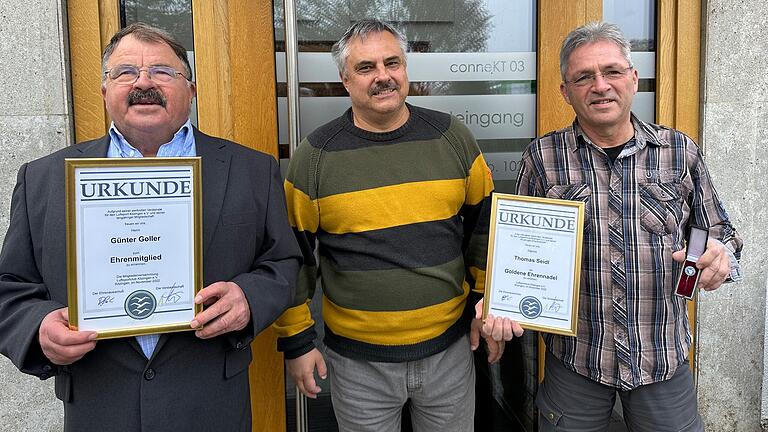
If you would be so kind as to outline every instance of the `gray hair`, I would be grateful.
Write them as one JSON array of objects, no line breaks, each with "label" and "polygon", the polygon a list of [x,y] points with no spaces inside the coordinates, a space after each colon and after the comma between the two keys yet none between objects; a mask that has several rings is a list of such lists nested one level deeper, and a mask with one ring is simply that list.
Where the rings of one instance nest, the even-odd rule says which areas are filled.
[{"label": "gray hair", "polygon": [[332,48],[332,56],[335,63],[340,74],[343,74],[346,61],[349,55],[349,45],[352,40],[356,38],[363,40],[371,33],[390,32],[399,43],[403,56],[404,63],[407,50],[407,40],[405,36],[393,26],[377,19],[365,19],[356,23],[349,27],[340,40],[335,43]]},{"label": "gray hair", "polygon": [[186,80],[191,80],[192,77],[190,64],[187,58],[187,53],[184,47],[169,33],[161,29],[139,22],[128,25],[116,33],[105,48],[102,57],[102,84],[105,80],[106,66],[109,59],[119,43],[125,36],[131,35],[136,39],[143,42],[159,43],[163,43],[169,46],[181,61],[184,67],[184,72]]},{"label": "gray hair", "polygon": [[583,45],[593,43],[600,41],[608,41],[614,43],[620,50],[622,55],[628,63],[629,67],[633,67],[631,59],[631,47],[630,42],[626,39],[618,26],[614,24],[605,22],[593,22],[584,25],[570,32],[563,41],[560,52],[560,67],[561,77],[564,83],[566,80],[566,74],[569,58],[573,51]]}]

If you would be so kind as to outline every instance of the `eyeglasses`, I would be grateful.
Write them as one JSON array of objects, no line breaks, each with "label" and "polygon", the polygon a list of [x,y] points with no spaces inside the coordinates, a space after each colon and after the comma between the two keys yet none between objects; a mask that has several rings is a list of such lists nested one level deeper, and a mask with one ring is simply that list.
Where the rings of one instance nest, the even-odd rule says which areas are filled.
[{"label": "eyeglasses", "polygon": [[627,73],[633,69],[633,66],[629,66],[625,68],[616,69],[610,68],[594,74],[584,74],[570,81],[565,81],[566,84],[571,84],[577,87],[582,87],[589,86],[595,83],[597,76],[602,76],[604,80],[611,82],[612,81],[616,81],[622,79]]},{"label": "eyeglasses", "polygon": [[130,85],[136,82],[139,78],[141,71],[146,71],[149,79],[158,83],[169,83],[176,79],[177,75],[181,75],[184,79],[189,80],[182,72],[178,72],[174,68],[167,66],[149,66],[145,68],[140,68],[130,65],[120,65],[105,71],[104,74],[117,84],[126,85]]}]

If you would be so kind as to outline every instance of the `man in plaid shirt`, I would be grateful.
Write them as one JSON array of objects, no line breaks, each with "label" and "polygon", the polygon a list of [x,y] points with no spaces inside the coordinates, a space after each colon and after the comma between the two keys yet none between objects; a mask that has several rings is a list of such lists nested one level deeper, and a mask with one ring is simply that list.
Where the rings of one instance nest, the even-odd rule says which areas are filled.
[{"label": "man in plaid shirt", "polygon": [[706,250],[697,263],[700,272],[699,289],[716,290],[724,281],[741,279],[738,259],[743,245],[717,195],[697,145],[686,135],[673,129],[641,121],[631,113],[632,99],[638,88],[638,74],[631,61],[630,45],[616,25],[596,22],[573,30],[564,41],[560,52],[561,94],[577,115],[572,125],[534,140],[524,153],[517,183],[517,194],[584,201],[586,206],[577,337],[545,335],[547,347],[545,377],[537,396],[540,431],[569,431],[606,430],[617,393],[621,399],[625,420],[631,431],[704,431],[697,409],[696,395],[687,359],[691,342],[686,300],[674,294],[685,251],[685,240],[691,224],[710,228]]}]

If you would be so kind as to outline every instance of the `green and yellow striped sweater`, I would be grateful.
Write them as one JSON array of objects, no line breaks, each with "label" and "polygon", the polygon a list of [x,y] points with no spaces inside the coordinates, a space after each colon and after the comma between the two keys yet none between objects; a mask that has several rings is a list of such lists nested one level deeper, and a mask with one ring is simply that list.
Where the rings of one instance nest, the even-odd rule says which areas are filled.
[{"label": "green and yellow striped sweater", "polygon": [[[289,358],[295,358],[313,349],[316,335],[308,305],[319,277],[322,282],[326,345],[345,356],[364,360],[395,362],[416,360],[442,351],[468,331],[474,303],[483,294],[490,200],[493,185],[488,168],[473,137],[461,122],[447,114],[408,105],[410,116],[406,124],[391,133],[372,133],[353,126],[351,110],[316,130],[303,141],[290,163],[285,184],[289,219],[304,250],[305,264],[299,277],[295,306],[285,312],[274,325],[279,337],[277,346]],[[313,254],[315,242],[319,244],[317,261]],[[466,302],[472,290],[470,305]]]}]

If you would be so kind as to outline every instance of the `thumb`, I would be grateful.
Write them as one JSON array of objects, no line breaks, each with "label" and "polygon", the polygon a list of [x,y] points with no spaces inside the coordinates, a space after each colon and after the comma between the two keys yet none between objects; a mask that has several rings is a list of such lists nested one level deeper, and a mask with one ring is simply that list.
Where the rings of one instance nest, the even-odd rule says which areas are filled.
[{"label": "thumb", "polygon": [[478,320],[482,319],[483,311],[484,299],[481,298],[475,305],[475,313],[476,311],[475,319],[479,319]]},{"label": "thumb", "polygon": [[498,343],[493,341],[487,341],[488,351],[488,362],[491,363],[495,362],[496,358],[498,357],[499,347]]},{"label": "thumb", "polygon": [[222,288],[223,283],[216,282],[200,290],[195,297],[195,303],[200,304],[204,304],[210,299],[214,297],[221,297],[223,289]]},{"label": "thumb", "polygon": [[479,345],[479,341],[480,335],[479,329],[476,325],[472,325],[471,327],[470,334],[470,342],[471,350],[473,351],[477,349]]},{"label": "thumb", "polygon": [[672,253],[672,257],[674,261],[680,262],[684,262],[686,257],[686,249],[682,249]]},{"label": "thumb", "polygon": [[327,376],[327,367],[323,357],[321,355],[318,359],[316,366],[318,374],[321,379],[325,380]]}]

